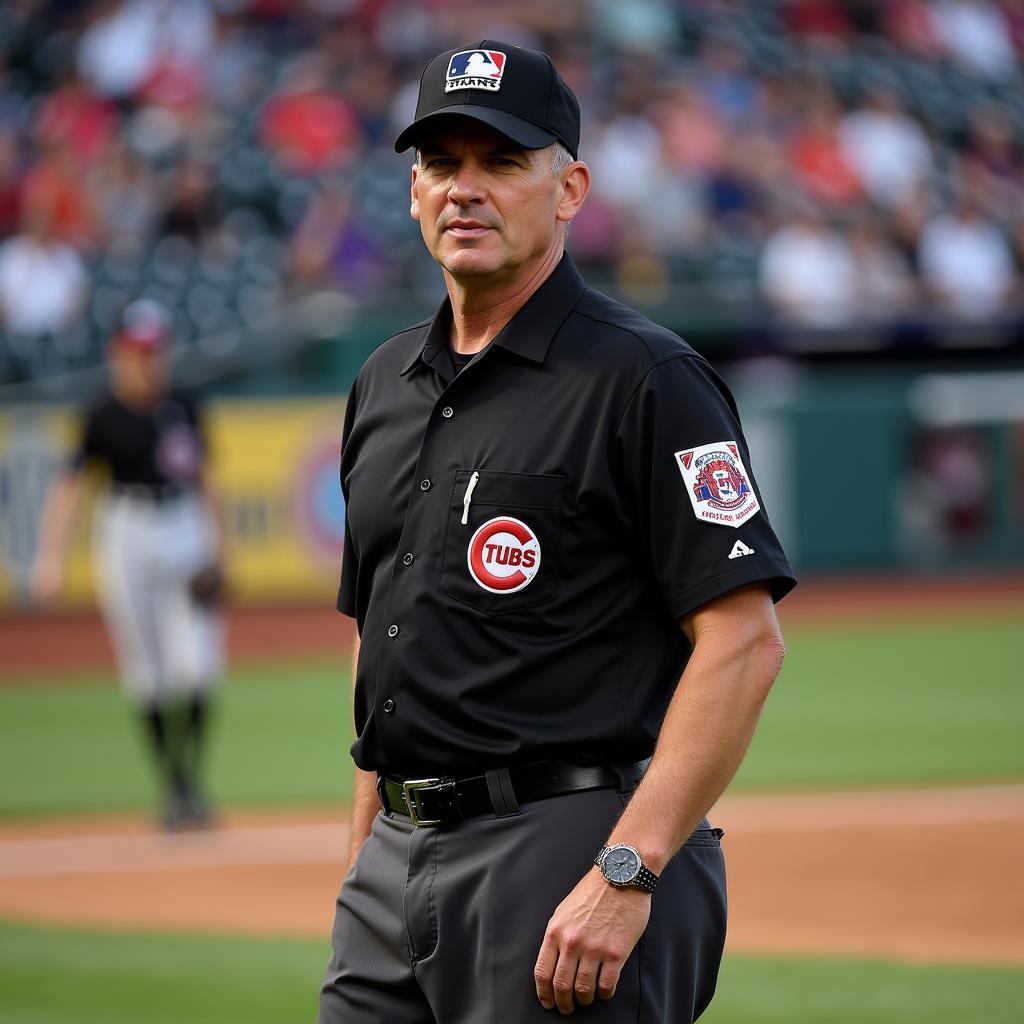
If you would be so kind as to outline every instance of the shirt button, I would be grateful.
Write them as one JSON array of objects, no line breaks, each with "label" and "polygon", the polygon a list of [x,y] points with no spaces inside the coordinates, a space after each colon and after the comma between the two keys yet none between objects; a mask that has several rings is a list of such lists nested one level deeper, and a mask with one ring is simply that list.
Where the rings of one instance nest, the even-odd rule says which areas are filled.
[{"label": "shirt button", "polygon": [[454,413],[453,407],[447,406],[442,409],[442,416],[445,418],[451,418]]},{"label": "shirt button", "polygon": [[385,700],[382,706],[383,710],[387,713],[391,713],[394,709],[395,705],[393,700],[389,698],[390,699]]},{"label": "shirt button", "polygon": [[392,624],[388,630],[388,636],[392,638],[396,637],[399,632],[399,628],[396,624]]},{"label": "shirt button", "polygon": [[403,557],[402,561],[405,566],[409,566],[413,564],[414,560],[414,555],[411,553],[406,553]]},{"label": "shirt button", "polygon": [[425,478],[420,483],[420,489],[425,492],[431,488],[432,484],[430,478]]}]

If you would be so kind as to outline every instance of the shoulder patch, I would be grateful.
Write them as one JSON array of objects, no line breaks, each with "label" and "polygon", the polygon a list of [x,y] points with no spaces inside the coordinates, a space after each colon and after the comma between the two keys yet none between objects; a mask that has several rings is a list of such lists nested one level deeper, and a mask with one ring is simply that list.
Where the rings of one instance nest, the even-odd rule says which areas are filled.
[{"label": "shoulder patch", "polygon": [[675,452],[674,458],[685,483],[697,519],[737,528],[758,512],[760,507],[751,485],[735,441],[721,441]]}]

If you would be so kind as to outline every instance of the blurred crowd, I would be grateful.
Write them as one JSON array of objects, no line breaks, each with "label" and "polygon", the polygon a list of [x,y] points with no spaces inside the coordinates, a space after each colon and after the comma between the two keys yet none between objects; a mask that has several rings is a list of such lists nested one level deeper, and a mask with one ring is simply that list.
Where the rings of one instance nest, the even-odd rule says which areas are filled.
[{"label": "blurred crowd", "polygon": [[487,37],[543,48],[551,53],[584,107],[581,155],[592,166],[595,189],[571,231],[570,250],[597,280],[648,294],[684,287],[686,300],[741,303],[772,321],[819,331],[941,321],[985,325],[1016,322],[1021,306],[1018,269],[1024,264],[1024,0],[674,0],[520,0],[482,4],[459,0],[93,0],[86,2],[4,1],[0,13],[0,382],[90,363],[126,302],[145,295],[173,309],[178,337],[230,349],[250,328],[271,326],[296,296],[333,288],[368,304],[437,291],[438,277],[408,216],[408,155],[395,156],[391,140],[410,118],[420,71],[427,57],[446,47]]}]

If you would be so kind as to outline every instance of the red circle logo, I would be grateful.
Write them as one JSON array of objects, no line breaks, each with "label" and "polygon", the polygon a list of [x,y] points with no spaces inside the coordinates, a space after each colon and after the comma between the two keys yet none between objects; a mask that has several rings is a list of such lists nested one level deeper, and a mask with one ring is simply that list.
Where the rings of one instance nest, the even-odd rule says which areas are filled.
[{"label": "red circle logo", "polygon": [[541,561],[540,543],[534,532],[522,521],[509,517],[497,517],[486,522],[477,529],[469,543],[467,558],[470,574],[478,585],[491,593],[508,594],[521,590],[529,584],[538,572]]}]

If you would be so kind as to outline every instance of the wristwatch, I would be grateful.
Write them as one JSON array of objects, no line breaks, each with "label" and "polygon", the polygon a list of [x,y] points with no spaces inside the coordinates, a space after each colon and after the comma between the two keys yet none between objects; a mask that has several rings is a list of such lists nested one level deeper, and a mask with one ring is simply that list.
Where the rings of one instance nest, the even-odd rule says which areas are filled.
[{"label": "wristwatch", "polygon": [[659,879],[656,874],[644,866],[638,851],[634,847],[621,843],[608,847],[604,847],[598,854],[593,863],[599,868],[604,878],[611,884],[617,887],[636,887],[648,893],[654,893]]}]

